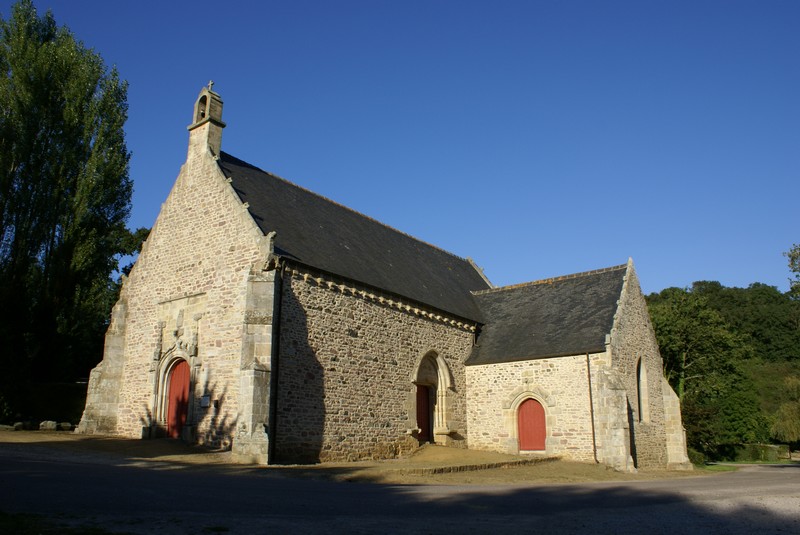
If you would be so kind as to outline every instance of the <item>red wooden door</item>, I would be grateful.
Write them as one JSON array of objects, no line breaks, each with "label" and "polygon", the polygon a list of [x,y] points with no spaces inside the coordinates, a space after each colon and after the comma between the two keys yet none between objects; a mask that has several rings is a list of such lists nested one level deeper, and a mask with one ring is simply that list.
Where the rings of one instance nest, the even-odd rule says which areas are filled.
[{"label": "red wooden door", "polygon": [[419,436],[419,440],[423,442],[428,442],[432,439],[431,426],[430,393],[429,386],[417,385],[416,405],[417,411],[417,427],[421,430]]},{"label": "red wooden door", "polygon": [[546,428],[544,409],[540,403],[533,399],[526,399],[520,406],[518,412],[518,424],[519,450],[545,450]]},{"label": "red wooden door", "polygon": [[186,421],[188,409],[188,401],[190,372],[188,363],[185,361],[181,361],[173,369],[170,375],[168,392],[167,427],[167,435],[172,438],[180,438],[182,429]]}]

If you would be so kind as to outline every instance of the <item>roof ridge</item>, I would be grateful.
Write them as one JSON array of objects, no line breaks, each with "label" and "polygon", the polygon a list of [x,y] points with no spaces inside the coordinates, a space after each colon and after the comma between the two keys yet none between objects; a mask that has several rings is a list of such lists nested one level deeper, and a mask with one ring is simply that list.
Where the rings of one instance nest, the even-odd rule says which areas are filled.
[{"label": "roof ridge", "polygon": [[518,289],[524,287],[534,286],[546,284],[552,284],[558,282],[596,275],[613,271],[622,271],[627,268],[627,264],[623,264],[614,266],[576,273],[562,276],[554,277],[511,285],[470,292],[474,295],[483,295],[488,293]]},{"label": "roof ridge", "polygon": [[420,239],[408,233],[393,227],[381,221],[338,202],[271,172],[267,171],[234,156],[224,151],[220,151],[220,155],[236,160],[240,163],[264,173],[284,182],[287,184],[355,214],[373,222],[401,235],[453,257],[466,263],[469,263],[469,259],[455,254],[443,248]]}]

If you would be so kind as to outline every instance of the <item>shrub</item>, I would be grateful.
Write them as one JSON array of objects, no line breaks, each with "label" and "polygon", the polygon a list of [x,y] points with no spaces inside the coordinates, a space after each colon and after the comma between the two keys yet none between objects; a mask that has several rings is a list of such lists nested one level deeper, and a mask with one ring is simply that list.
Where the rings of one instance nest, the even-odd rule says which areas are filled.
[{"label": "shrub", "polygon": [[752,444],[741,444],[737,445],[720,445],[717,451],[718,457],[723,460],[742,462],[776,462],[782,460],[789,459],[790,455],[788,445]]},{"label": "shrub", "polygon": [[688,448],[687,451],[690,462],[694,465],[699,466],[705,464],[706,458],[704,454],[692,448]]}]

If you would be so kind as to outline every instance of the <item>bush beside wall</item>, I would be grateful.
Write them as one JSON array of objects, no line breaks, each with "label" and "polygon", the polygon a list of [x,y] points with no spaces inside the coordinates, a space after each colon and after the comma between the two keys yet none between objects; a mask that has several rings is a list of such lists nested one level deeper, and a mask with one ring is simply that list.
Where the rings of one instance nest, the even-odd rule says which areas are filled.
[{"label": "bush beside wall", "polygon": [[743,445],[723,445],[718,448],[718,455],[721,460],[743,462],[777,462],[783,460],[788,460],[790,457],[789,445],[753,444],[745,444]]}]

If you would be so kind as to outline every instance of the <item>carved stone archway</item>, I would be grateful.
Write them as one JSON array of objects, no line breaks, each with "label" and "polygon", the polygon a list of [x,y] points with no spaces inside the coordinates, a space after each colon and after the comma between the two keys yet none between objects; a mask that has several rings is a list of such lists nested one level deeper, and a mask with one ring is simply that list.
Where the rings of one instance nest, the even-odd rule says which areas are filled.
[{"label": "carved stone archway", "polygon": [[198,354],[198,323],[202,315],[196,313],[190,321],[184,321],[184,312],[182,309],[175,318],[175,323],[168,328],[165,321],[157,323],[158,339],[151,369],[151,380],[153,385],[152,412],[150,421],[143,431],[143,436],[156,437],[166,436],[169,430],[170,404],[170,379],[175,368],[184,362],[188,368],[188,391],[185,408],[186,416],[181,426],[180,438],[188,442],[194,442],[196,437],[195,391],[200,365]]},{"label": "carved stone archway", "polygon": [[453,432],[450,426],[450,413],[454,395],[453,380],[448,366],[444,359],[436,351],[429,351],[418,362],[413,380],[416,390],[415,416],[417,428],[417,437],[422,443],[427,442],[445,444],[447,436]]},{"label": "carved stone archway", "polygon": [[544,450],[539,450],[551,454],[552,446],[550,432],[557,423],[554,408],[556,404],[555,397],[548,391],[536,385],[524,384],[512,391],[503,402],[503,412],[504,426],[508,435],[506,447],[508,453],[517,454],[521,451],[520,447],[519,424],[519,416],[522,405],[529,400],[533,400],[540,406],[544,413],[544,425],[545,433]]}]

